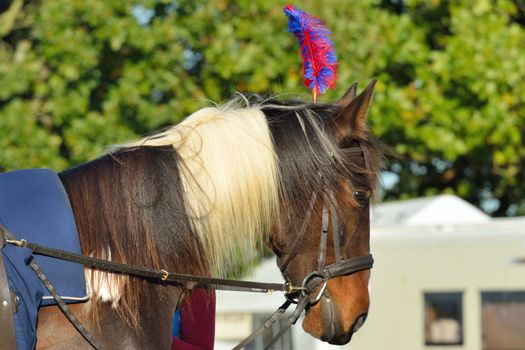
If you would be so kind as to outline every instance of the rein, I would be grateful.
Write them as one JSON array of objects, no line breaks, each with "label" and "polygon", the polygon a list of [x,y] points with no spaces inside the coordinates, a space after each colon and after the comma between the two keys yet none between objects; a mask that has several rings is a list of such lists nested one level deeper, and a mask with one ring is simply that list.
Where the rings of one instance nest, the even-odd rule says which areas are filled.
[{"label": "rein", "polygon": [[[29,242],[23,239],[17,240],[12,237],[6,239],[6,243],[14,245],[18,247],[27,248],[33,251],[33,253],[81,264],[88,267],[109,272],[135,276],[170,283],[182,284],[184,282],[192,282],[196,283],[194,287],[199,288],[234,291],[251,292],[270,293],[278,291],[288,294],[299,292],[303,293],[308,289],[305,284],[312,279],[311,274],[306,277],[301,286],[295,286],[288,282],[284,283],[270,283],[214,278],[204,276],[181,274],[169,272],[163,269],[159,270],[114,262],[43,246]],[[371,254],[353,258],[327,266],[322,272],[315,272],[315,277],[332,278],[355,273],[372,267],[373,261]],[[4,234],[11,235],[8,231],[4,229]]]},{"label": "rein", "polygon": [[[163,269],[159,270],[114,262],[43,246],[23,240],[16,240],[11,233],[1,226],[0,229],[7,238],[6,243],[32,250],[36,254],[43,255],[63,260],[79,263],[87,267],[160,281],[180,284],[186,282],[196,283],[195,287],[220,290],[269,293],[276,291],[284,292],[287,299],[269,319],[238,345],[233,349],[242,349],[277,321],[280,315],[284,313],[292,303],[298,303],[295,310],[279,333],[272,341],[268,348],[293,324],[308,305],[314,304],[320,300],[329,279],[341,276],[348,275],[364,270],[372,268],[373,259],[371,254],[353,258],[326,266],[321,272],[316,271],[307,275],[304,279],[301,286],[295,286],[288,282],[283,284],[275,283],[267,283],[214,278],[203,276],[180,274],[169,272]],[[31,266],[49,290],[59,306],[82,336],[96,349],[102,349],[98,344],[70,311],[45,275],[33,260]],[[313,291],[321,284],[323,285],[317,296],[312,298]],[[290,297],[299,294],[297,302]]]},{"label": "rein", "polygon": [[[266,349],[271,348],[280,337],[295,323],[306,308],[319,302],[324,294],[329,280],[337,277],[351,275],[360,271],[371,269],[374,262],[371,254],[343,259],[341,255],[341,250],[339,237],[340,231],[334,194],[330,191],[324,195],[319,253],[317,270],[310,273],[305,276],[300,286],[288,282],[284,283],[268,283],[215,278],[210,277],[175,273],[162,269],[155,269],[120,263],[69,252],[36,244],[22,239],[18,240],[6,229],[0,225],[0,231],[5,242],[18,247],[30,249],[34,253],[81,264],[87,267],[109,272],[125,274],[152,280],[175,284],[194,283],[192,287],[221,290],[270,293],[277,291],[284,293],[286,300],[264,323],[241,342],[233,349],[242,349],[272,326],[292,304],[297,304],[296,308],[286,320],[285,324],[267,346]],[[83,326],[65,304],[36,262],[32,260],[30,264],[32,268],[50,292],[61,310],[77,330],[95,350],[102,348]],[[303,239],[319,193],[313,192],[305,218],[298,235],[287,258],[280,268],[284,272],[290,263],[297,255],[300,244]],[[334,247],[335,263],[329,265],[325,265],[330,216],[331,220]],[[358,146],[344,149],[344,153],[362,153],[362,148]],[[316,296],[312,294],[318,289]]]},{"label": "rein", "polygon": [[[210,289],[236,291],[269,293],[277,291],[284,292],[287,299],[267,321],[233,349],[242,349],[277,321],[280,315],[285,312],[292,303],[296,303],[297,307],[277,336],[272,341],[268,348],[295,322],[308,305],[317,303],[322,296],[329,279],[352,274],[372,268],[373,264],[373,259],[371,254],[352,258],[326,266],[320,271],[312,272],[305,277],[301,286],[295,286],[289,282],[281,284],[277,283],[267,283],[214,278],[203,276],[180,274],[169,272],[163,269],[160,270],[113,262],[107,260],[95,258],[39,245],[22,239],[18,240],[8,231],[0,225],[0,230],[6,238],[5,242],[22,248],[31,249],[33,253],[82,264],[84,266],[109,272],[120,273],[164,282],[181,284],[185,282],[191,282],[196,283],[195,287]],[[95,349],[102,349],[98,344],[70,311],[43,272],[33,260],[31,266],[48,289],[61,309],[79,332]],[[312,298],[313,291],[322,283],[322,288],[316,297]],[[298,302],[292,299],[293,295],[298,295]]]},{"label": "rein", "polygon": [[203,276],[180,274],[167,271],[163,269],[159,270],[145,267],[140,267],[128,264],[124,264],[65,251],[36,244],[25,240],[7,239],[6,242],[16,246],[31,249],[33,253],[73,262],[81,264],[87,267],[114,273],[119,273],[143,278],[147,279],[179,284],[186,282],[193,282],[197,288],[250,292],[270,293],[277,291],[288,293],[294,292],[301,289],[301,287],[294,286],[289,283],[266,283],[214,278]]}]

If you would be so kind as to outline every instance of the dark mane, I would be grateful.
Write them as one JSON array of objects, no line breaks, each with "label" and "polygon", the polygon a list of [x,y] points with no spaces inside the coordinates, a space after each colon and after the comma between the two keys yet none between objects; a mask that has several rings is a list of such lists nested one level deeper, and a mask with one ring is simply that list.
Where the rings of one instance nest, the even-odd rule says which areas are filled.
[{"label": "dark mane", "polygon": [[[356,187],[367,187],[374,194],[378,181],[379,165],[381,157],[380,147],[372,133],[368,131],[346,138],[338,143],[333,133],[333,116],[341,113],[341,108],[335,104],[315,104],[298,101],[285,101],[271,100],[264,103],[261,108],[267,118],[278,160],[281,182],[281,188],[283,199],[296,209],[307,204],[312,192],[326,187],[330,190],[338,191],[340,186],[339,177],[344,177],[352,180],[351,184]],[[345,154],[343,149],[361,145],[366,163],[361,164]]]},{"label": "dark mane", "polygon": [[[140,147],[138,148],[121,150],[80,166],[65,171],[60,174],[61,179],[69,194],[82,240],[81,245],[85,254],[92,254],[96,257],[107,257],[109,251],[113,261],[184,273],[205,274],[209,269],[198,256],[202,253],[201,244],[193,233],[187,217],[178,168],[179,160],[177,152],[171,147]],[[137,326],[137,312],[139,300],[149,298],[165,299],[172,289],[159,286],[152,288],[152,282],[130,277],[122,277],[125,281],[118,309],[133,326]],[[93,303],[95,313],[97,303]]]}]

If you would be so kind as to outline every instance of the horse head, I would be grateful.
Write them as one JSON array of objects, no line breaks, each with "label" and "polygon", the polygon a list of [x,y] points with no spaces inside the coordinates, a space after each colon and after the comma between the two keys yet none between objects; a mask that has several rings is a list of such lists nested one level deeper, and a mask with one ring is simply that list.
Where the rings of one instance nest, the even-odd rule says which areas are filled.
[{"label": "horse head", "polygon": [[[356,98],[356,83],[352,86],[336,105],[331,107],[311,107],[317,118],[302,121],[305,138],[292,140],[311,151],[309,155],[301,154],[302,160],[292,160],[298,153],[278,151],[292,146],[277,147],[280,164],[281,177],[286,179],[289,172],[301,179],[289,180],[290,189],[282,188],[282,206],[289,211],[282,216],[269,238],[269,245],[277,256],[279,266],[286,280],[295,285],[304,285],[308,278],[315,275],[322,276],[325,267],[353,257],[366,256],[369,252],[369,200],[373,193],[377,180],[378,153],[372,137],[366,126],[366,118],[375,82],[375,80]],[[312,292],[312,299],[309,303],[303,325],[305,331],[322,340],[334,344],[346,344],[365,321],[369,306],[369,270],[320,281]],[[291,142],[279,139],[277,131],[273,130],[274,142]],[[279,121],[270,121],[270,125],[280,125]],[[311,165],[300,164],[309,160]],[[294,119],[286,116],[288,123]],[[305,181],[302,185],[293,181]]]}]

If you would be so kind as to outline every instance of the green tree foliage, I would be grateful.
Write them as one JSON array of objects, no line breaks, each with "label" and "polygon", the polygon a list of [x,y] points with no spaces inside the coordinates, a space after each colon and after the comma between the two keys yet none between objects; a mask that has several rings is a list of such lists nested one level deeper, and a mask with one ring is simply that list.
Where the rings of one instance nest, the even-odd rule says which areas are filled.
[{"label": "green tree foliage", "polygon": [[525,214],[525,185],[523,136],[525,131],[525,3],[521,1],[488,0],[462,1],[421,1],[411,0],[394,10],[400,18],[409,18],[415,34],[410,34],[417,48],[414,53],[405,52],[404,56],[377,73],[386,84],[385,91],[377,94],[378,112],[372,121],[401,158],[390,166],[400,177],[400,182],[389,195],[394,197],[445,192],[455,193],[478,205],[496,200],[494,215]]},{"label": "green tree foliage", "polygon": [[[223,101],[236,91],[266,94],[300,94],[309,99],[308,92],[302,85],[300,61],[295,40],[286,30],[286,18],[282,12],[284,1],[244,0],[186,0],[96,1],[64,0],[42,1],[2,0],[0,7],[0,58],[0,170],[45,166],[59,170],[91,159],[102,153],[107,145],[126,141],[173,123],[212,101]],[[386,163],[387,170],[399,177],[397,183],[385,193],[386,198],[410,197],[445,192],[455,193],[478,205],[497,199],[495,215],[525,214],[524,148],[522,143],[525,127],[525,8],[521,0],[347,0],[309,0],[295,3],[301,8],[322,18],[332,30],[340,62],[338,88],[322,97],[334,101],[354,80],[363,85],[376,76],[379,80],[370,122],[378,135],[397,155]]]}]

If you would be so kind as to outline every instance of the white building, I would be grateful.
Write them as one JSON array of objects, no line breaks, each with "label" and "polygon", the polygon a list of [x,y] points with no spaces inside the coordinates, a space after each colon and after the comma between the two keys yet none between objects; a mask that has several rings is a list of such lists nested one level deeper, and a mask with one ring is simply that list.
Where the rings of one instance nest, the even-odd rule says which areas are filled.
[{"label": "white building", "polygon": [[[517,263],[517,259],[525,258],[525,218],[493,219],[456,196],[440,196],[378,205],[372,212],[371,246],[375,261],[371,282],[372,302],[369,316],[365,325],[344,348],[354,350],[486,350],[525,350],[525,264]],[[216,349],[230,348],[250,332],[255,325],[274,311],[284,301],[280,292],[269,295],[222,292],[218,295]],[[277,348],[304,349],[326,349],[337,348],[313,339],[298,324]],[[271,282],[283,282],[272,258],[264,263],[253,273],[252,280]],[[254,348],[258,349],[262,344],[262,338]]]},{"label": "white building", "polygon": [[365,325],[345,348],[355,350],[385,349],[398,350],[525,350],[525,264],[517,263],[517,259],[525,258],[525,218],[491,219],[482,212],[458,198],[450,196],[439,196],[431,198],[381,205],[376,208],[371,238],[371,248],[375,258],[371,287],[372,303],[368,319]]}]

